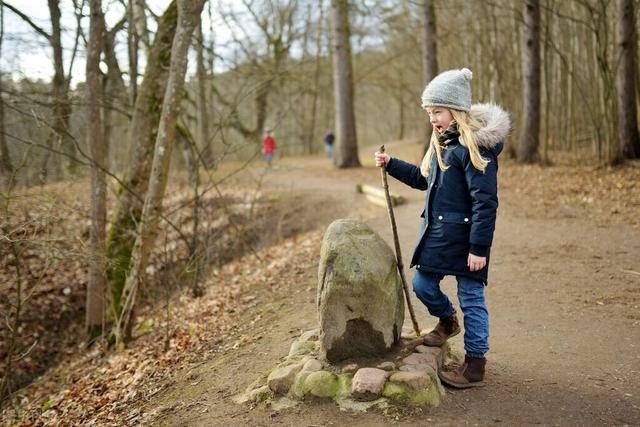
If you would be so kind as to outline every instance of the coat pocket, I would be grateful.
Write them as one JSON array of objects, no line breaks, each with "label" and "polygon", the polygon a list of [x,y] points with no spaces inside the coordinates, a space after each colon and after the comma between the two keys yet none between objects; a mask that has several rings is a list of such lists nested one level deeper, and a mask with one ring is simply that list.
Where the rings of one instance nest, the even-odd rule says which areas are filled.
[{"label": "coat pocket", "polygon": [[439,212],[434,214],[434,228],[440,229],[444,241],[451,245],[468,245],[469,241],[471,220],[471,215],[463,213],[449,212]]},{"label": "coat pocket", "polygon": [[470,214],[461,213],[453,212],[440,212],[434,214],[434,221],[436,222],[456,224],[471,225],[472,222]]}]

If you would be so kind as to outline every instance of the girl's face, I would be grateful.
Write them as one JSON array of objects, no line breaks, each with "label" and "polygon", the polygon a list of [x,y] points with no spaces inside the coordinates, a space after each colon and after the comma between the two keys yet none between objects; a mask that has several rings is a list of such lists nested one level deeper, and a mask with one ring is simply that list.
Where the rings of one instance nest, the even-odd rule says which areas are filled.
[{"label": "girl's face", "polygon": [[453,117],[451,113],[447,108],[441,107],[431,107],[426,109],[428,114],[430,122],[435,130],[439,133],[443,133],[448,127],[453,120]]}]

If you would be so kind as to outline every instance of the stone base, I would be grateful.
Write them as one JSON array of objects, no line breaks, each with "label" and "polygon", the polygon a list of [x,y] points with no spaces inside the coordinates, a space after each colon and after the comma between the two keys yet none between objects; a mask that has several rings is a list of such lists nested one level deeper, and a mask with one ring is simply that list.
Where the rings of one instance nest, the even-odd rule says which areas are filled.
[{"label": "stone base", "polygon": [[292,343],[289,355],[270,372],[263,375],[248,387],[244,393],[234,397],[234,402],[266,405],[277,411],[318,399],[332,399],[343,409],[357,411],[366,411],[373,408],[385,409],[393,405],[418,407],[437,406],[445,395],[445,390],[439,380],[438,370],[459,358],[453,356],[447,342],[441,347],[428,347],[421,345],[422,338],[408,335],[401,338],[399,345],[383,357],[376,357],[354,360],[348,360],[336,365],[331,365],[318,359],[320,345],[317,330],[312,330],[304,333]]}]

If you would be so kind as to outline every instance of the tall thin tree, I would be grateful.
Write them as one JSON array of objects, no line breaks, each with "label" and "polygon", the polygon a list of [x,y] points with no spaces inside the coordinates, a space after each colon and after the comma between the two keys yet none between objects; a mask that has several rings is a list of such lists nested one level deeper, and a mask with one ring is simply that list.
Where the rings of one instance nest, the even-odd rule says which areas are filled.
[{"label": "tall thin tree", "polygon": [[211,119],[208,106],[207,97],[209,90],[208,82],[209,78],[205,65],[204,50],[204,39],[202,27],[202,22],[197,26],[196,35],[196,66],[198,90],[197,97],[197,141],[202,154],[202,157],[207,167],[211,166],[213,159],[213,153],[211,145],[209,141],[209,123]]},{"label": "tall thin tree", "polygon": [[[13,171],[13,166],[7,144],[4,126],[4,100],[2,96],[2,74],[0,71],[0,175],[9,176]],[[0,57],[1,59],[2,48],[2,44],[4,36],[4,8],[0,8]]]},{"label": "tall thin tree", "polygon": [[[68,133],[70,124],[71,110],[67,83],[64,70],[61,19],[61,13],[59,4],[59,0],[48,0],[49,9],[51,18],[52,30],[49,40],[53,53],[54,74],[52,87],[53,97],[53,121],[55,133],[54,140],[69,156],[73,157],[76,152],[75,147]],[[74,173],[77,168],[75,161],[67,161],[67,168],[69,172]],[[43,175],[43,181],[47,173],[47,165],[43,163],[42,173]],[[55,178],[59,179],[60,175]]]},{"label": "tall thin tree", "polygon": [[178,22],[171,50],[171,62],[168,80],[164,97],[155,145],[152,168],[149,180],[149,188],[145,198],[142,214],[131,258],[132,265],[124,287],[123,296],[125,300],[122,312],[117,321],[115,334],[117,343],[122,343],[135,305],[137,293],[142,281],[151,248],[156,236],[158,221],[167,181],[176,127],[177,115],[183,95],[184,80],[187,66],[187,52],[190,44],[192,33],[198,24],[205,0],[178,0]]},{"label": "tall thin tree", "polygon": [[[40,165],[40,180],[43,184],[52,174],[55,179],[59,179],[63,176],[58,158],[53,164],[53,175],[50,170],[51,151],[61,149],[70,159],[74,157],[76,151],[73,142],[68,133],[71,114],[71,108],[68,90],[68,81],[65,76],[63,54],[61,19],[59,0],[47,0],[51,21],[51,34],[39,26],[24,13],[15,7],[3,1],[0,4],[13,12],[38,33],[46,39],[51,47],[52,51],[54,75],[52,81],[51,93],[52,99],[52,127],[53,131],[50,136],[48,142],[50,149],[46,150]],[[75,161],[71,160],[67,162],[67,170],[73,174],[77,169]]]},{"label": "tall thin tree", "polygon": [[640,138],[638,127],[635,80],[636,76],[636,44],[634,10],[634,0],[617,0],[618,30],[618,48],[620,60],[617,72],[618,100],[618,131],[621,159],[630,159],[640,157]]},{"label": "tall thin tree", "polygon": [[88,110],[86,138],[87,145],[90,149],[92,159],[91,176],[91,226],[90,231],[91,253],[91,259],[86,298],[86,324],[90,338],[95,338],[101,333],[104,316],[105,286],[105,262],[106,206],[106,183],[104,169],[105,161],[107,157],[103,136],[101,113],[101,97],[102,91],[99,65],[102,47],[103,31],[103,21],[101,0],[90,0],[90,30],[87,48],[86,73],[86,89],[85,98]]},{"label": "tall thin tree", "polygon": [[523,125],[516,157],[520,162],[529,163],[537,162],[539,158],[538,148],[539,144],[540,122],[541,67],[540,58],[540,6],[538,0],[525,0],[524,22],[525,26],[525,43],[522,60],[524,78],[523,83]]},{"label": "tall thin tree", "polygon": [[352,68],[349,15],[349,0],[331,0],[331,15],[333,42],[333,65],[335,105],[336,135],[337,133],[336,149],[334,153],[334,165],[340,168],[360,166],[358,155],[356,127],[354,107],[353,72]]},{"label": "tall thin tree", "polygon": [[166,88],[170,63],[170,51],[177,26],[177,9],[176,0],[173,0],[169,5],[158,22],[158,28],[148,56],[144,77],[138,91],[129,130],[129,142],[134,155],[123,179],[127,189],[122,189],[117,202],[107,241],[107,274],[112,300],[113,318],[118,317],[122,307],[121,298],[126,276],[131,264],[131,253],[135,240],[136,228],[142,213],[144,195],[147,191],[153,156],[153,151],[158,129],[157,125],[160,119],[163,94]]},{"label": "tall thin tree", "polygon": [[[436,27],[435,0],[423,0],[423,29],[422,33],[423,51],[423,61],[424,83],[425,85],[433,79],[438,74],[437,47],[437,32]],[[431,125],[427,122],[426,127],[426,139],[424,147],[424,153],[428,148],[429,142],[431,137],[432,129]]]}]

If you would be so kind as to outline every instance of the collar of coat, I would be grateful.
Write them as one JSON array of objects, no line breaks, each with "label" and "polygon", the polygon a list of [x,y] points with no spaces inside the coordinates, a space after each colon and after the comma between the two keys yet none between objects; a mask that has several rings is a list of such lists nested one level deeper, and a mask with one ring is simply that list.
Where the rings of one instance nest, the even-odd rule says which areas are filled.
[{"label": "collar of coat", "polygon": [[[475,132],[476,139],[478,146],[488,149],[494,149],[498,144],[503,143],[505,139],[511,130],[511,121],[508,113],[498,105],[491,103],[479,103],[471,106],[469,114],[481,123],[481,127]],[[437,134],[437,140],[444,149],[453,141],[459,141],[462,145],[463,143],[459,138],[458,124],[453,120],[448,127],[442,134]]]},{"label": "collar of coat", "polygon": [[471,106],[469,114],[480,122],[483,126],[475,132],[476,139],[478,146],[490,149],[495,148],[498,144],[503,143],[506,137],[511,130],[511,121],[508,113],[498,105],[491,103],[479,103]]}]

